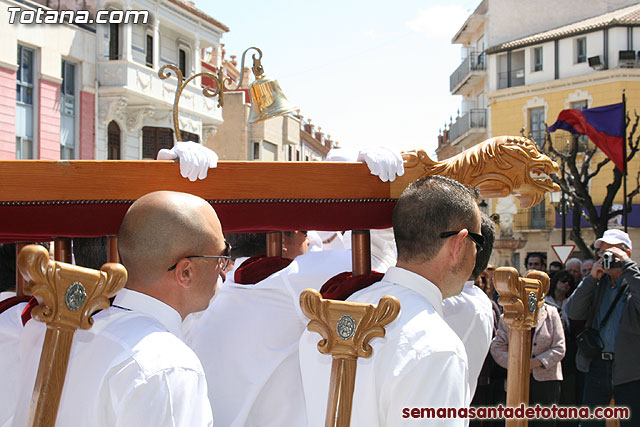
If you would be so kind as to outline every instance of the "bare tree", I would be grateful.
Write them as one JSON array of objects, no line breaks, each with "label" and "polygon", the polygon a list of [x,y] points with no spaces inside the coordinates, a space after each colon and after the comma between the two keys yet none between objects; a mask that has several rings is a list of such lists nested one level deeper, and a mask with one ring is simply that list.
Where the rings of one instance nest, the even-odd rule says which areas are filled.
[{"label": "bare tree", "polygon": [[[571,137],[566,151],[562,151],[553,146],[550,135],[547,131],[544,152],[560,164],[561,175],[551,175],[552,180],[561,187],[567,201],[567,206],[573,213],[571,226],[570,239],[574,241],[585,258],[595,258],[592,247],[583,240],[581,222],[583,215],[589,223],[597,238],[601,237],[608,227],[608,223],[611,218],[624,214],[624,208],[612,211],[613,201],[620,190],[624,179],[623,173],[617,168],[613,168],[613,179],[606,187],[606,193],[599,213],[589,192],[589,182],[600,173],[605,165],[612,161],[607,157],[592,167],[593,157],[598,151],[597,147],[580,147],[581,143],[577,137]],[[638,130],[640,116],[634,111],[635,119],[625,142],[627,146],[627,162],[629,163],[639,150],[640,142],[640,134]],[[640,173],[635,178],[635,189],[627,194],[627,212],[631,212],[633,198],[640,193]],[[625,127],[629,128],[631,120],[627,112]]]}]

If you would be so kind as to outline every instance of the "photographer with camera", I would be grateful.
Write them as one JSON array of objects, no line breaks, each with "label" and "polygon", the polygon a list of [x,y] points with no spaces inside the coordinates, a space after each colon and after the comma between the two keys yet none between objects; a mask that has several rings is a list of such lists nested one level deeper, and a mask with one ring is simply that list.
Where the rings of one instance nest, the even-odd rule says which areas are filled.
[{"label": "photographer with camera", "polygon": [[[640,352],[640,271],[637,264],[630,259],[632,244],[628,234],[620,230],[610,228],[594,244],[599,260],[593,265],[590,275],[584,278],[567,303],[569,319],[577,321],[586,321],[585,328],[577,337],[579,348],[576,357],[577,369],[585,373],[583,404],[590,407],[607,406],[614,395],[616,406],[625,406],[630,408],[630,419],[621,421],[621,425],[636,425],[640,417],[640,365],[638,357]],[[597,425],[605,425],[604,420],[583,420],[580,426]]]}]

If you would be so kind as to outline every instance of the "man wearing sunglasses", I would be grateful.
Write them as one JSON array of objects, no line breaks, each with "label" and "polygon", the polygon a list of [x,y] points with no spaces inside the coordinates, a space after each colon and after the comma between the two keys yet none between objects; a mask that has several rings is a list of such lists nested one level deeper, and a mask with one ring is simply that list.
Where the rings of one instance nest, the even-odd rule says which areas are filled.
[{"label": "man wearing sunglasses", "polygon": [[[122,263],[128,271],[128,280],[125,288],[118,293],[111,307],[96,314],[92,329],[76,331],[56,424],[60,426],[180,426],[184,427],[211,426],[213,422],[204,372],[196,355],[182,342],[181,323],[188,314],[205,309],[214,294],[218,275],[228,258],[220,223],[214,210],[205,200],[189,194],[163,191],[148,194],[135,201],[126,213],[119,232],[118,248]],[[32,352],[21,352],[25,358],[21,366],[29,367],[21,377],[18,405],[13,425],[25,425],[39,354]],[[23,333],[22,348],[36,348],[44,333],[44,325],[39,322],[28,322]]]},{"label": "man wearing sunglasses", "polygon": [[[377,304],[382,296],[391,295],[399,299],[402,308],[397,318],[387,326],[385,338],[371,340],[372,357],[358,359],[351,423],[353,427],[394,426],[409,422],[424,423],[428,420],[411,420],[411,408],[464,408],[470,404],[467,356],[461,340],[442,318],[442,299],[461,293],[464,283],[470,276],[475,265],[477,248],[482,246],[481,217],[474,191],[456,181],[438,176],[428,176],[409,185],[398,200],[393,215],[393,226],[398,254],[397,265],[389,269],[381,281],[353,294],[347,301]],[[323,426],[331,367],[331,357],[317,352],[318,334],[306,331],[303,335],[300,344],[300,360],[308,422],[309,426]],[[447,426],[465,425],[465,419],[447,419]]]}]

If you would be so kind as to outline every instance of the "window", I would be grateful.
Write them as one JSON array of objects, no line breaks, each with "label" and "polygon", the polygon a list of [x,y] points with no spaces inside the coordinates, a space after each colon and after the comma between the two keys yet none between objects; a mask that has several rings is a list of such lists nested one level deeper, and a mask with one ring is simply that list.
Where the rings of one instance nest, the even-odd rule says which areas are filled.
[{"label": "window", "polygon": [[259,160],[260,158],[260,143],[258,142],[254,142],[253,145],[253,160]]},{"label": "window", "polygon": [[307,161],[307,163],[310,159],[308,155],[305,155],[305,161]]},{"label": "window", "polygon": [[293,149],[292,145],[288,145],[288,160],[291,161],[293,160]]},{"label": "window", "polygon": [[546,229],[545,208],[545,200],[543,199],[539,204],[531,208],[530,207],[531,221],[531,229]]},{"label": "window", "polygon": [[296,161],[300,161],[301,157],[301,154],[299,149],[296,149]]},{"label": "window", "polygon": [[173,132],[170,128],[149,127],[147,126],[142,128],[143,134],[143,159],[156,159],[158,151],[164,148],[169,149],[173,147]]},{"label": "window", "polygon": [[115,23],[111,23],[109,26],[109,60],[115,60],[119,59],[119,52],[120,48],[119,37],[119,25]]},{"label": "window", "polygon": [[60,141],[61,145],[60,152],[61,159],[75,159],[75,75],[76,65],[63,59],[61,76],[62,74],[61,95],[60,106],[61,118]]},{"label": "window", "polygon": [[148,67],[153,67],[153,37],[151,34],[147,34],[146,37],[146,45],[145,58],[145,62]]},{"label": "window", "polygon": [[34,159],[33,128],[33,111],[34,89],[34,50],[19,45],[17,55],[18,70],[16,76],[16,159]]},{"label": "window", "polygon": [[107,155],[107,160],[121,160],[121,142],[120,129],[118,125],[115,121],[111,121],[108,126]]},{"label": "window", "polygon": [[584,37],[576,39],[576,63],[582,63],[586,62],[587,58],[586,37]]},{"label": "window", "polygon": [[533,50],[533,71],[535,72],[544,70],[543,69],[543,47],[541,46],[539,47],[535,47]]},{"label": "window", "polygon": [[544,107],[537,107],[529,109],[529,126],[530,134],[531,138],[535,141],[538,147],[543,147],[545,140],[545,128],[544,124],[545,118],[545,111]]},{"label": "window", "polygon": [[179,50],[179,68],[185,78],[187,77],[187,53],[185,49],[181,48]]}]

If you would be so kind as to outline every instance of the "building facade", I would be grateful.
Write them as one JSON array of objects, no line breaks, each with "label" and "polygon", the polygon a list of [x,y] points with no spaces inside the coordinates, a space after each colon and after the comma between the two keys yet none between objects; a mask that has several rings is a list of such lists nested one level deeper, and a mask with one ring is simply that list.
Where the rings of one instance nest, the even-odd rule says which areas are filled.
[{"label": "building facade", "polygon": [[[0,51],[0,94],[4,131],[0,136],[0,159],[134,159],[155,158],[158,149],[173,146],[172,109],[178,80],[173,76],[162,81],[156,73],[165,64],[175,65],[188,78],[201,71],[205,50],[217,48],[227,27],[194,7],[193,3],[180,0],[142,0],[69,2],[74,6],[67,7],[66,2],[1,0],[0,19],[9,23],[8,7],[17,7],[23,11],[88,9],[93,13],[98,10],[147,12],[147,22],[98,24],[12,24],[0,26],[0,36],[4,45]],[[187,85],[181,97],[179,122],[183,135],[192,140],[202,141],[222,124],[222,112],[216,101],[202,97],[200,79],[196,78]]]},{"label": "building facade", "polygon": [[[543,147],[546,127],[554,122],[561,110],[589,108],[621,102],[623,88],[627,98],[627,111],[640,109],[640,6],[633,2],[584,1],[567,3],[535,2],[535,15],[526,14],[533,6],[520,1],[483,0],[454,37],[452,42],[462,44],[463,62],[450,78],[451,94],[462,95],[461,111],[456,120],[452,120],[439,136],[438,157],[442,159],[458,153],[491,136],[525,134]],[[498,263],[512,265],[523,271],[525,256],[531,252],[545,252],[549,261],[557,260],[550,246],[561,243],[560,218],[549,196],[541,204],[530,209],[519,209],[511,199],[487,201],[487,210],[500,216],[503,222],[513,223],[512,232],[504,242],[497,242]],[[601,204],[606,192],[606,186],[612,179],[613,164],[608,164],[591,182],[590,194],[596,205]],[[640,217],[638,205],[629,216],[631,238],[639,237]],[[553,135],[554,147],[559,150],[567,149],[568,133],[559,130]],[[629,183],[637,175],[640,159],[636,156],[629,165]],[[585,241],[590,243],[595,239],[589,225],[582,228]],[[594,167],[604,154],[598,153],[591,162]],[[613,203],[623,204],[621,190]],[[582,144],[592,144],[582,136]],[[537,17],[533,19],[516,18],[520,16]]]},{"label": "building facade", "polygon": [[[238,91],[226,93],[222,113],[224,122],[215,133],[210,133],[204,144],[218,154],[221,160],[301,161],[320,161],[325,159],[328,152],[335,144],[330,135],[326,135],[312,124],[310,119],[305,121],[299,112],[277,117],[251,124],[248,123],[251,111],[251,101],[248,90],[250,70],[246,67],[243,80]],[[238,82],[241,77],[235,55],[229,60],[225,59],[224,45],[218,50],[210,52],[213,57],[218,56],[218,60],[227,76],[234,82]]]}]

